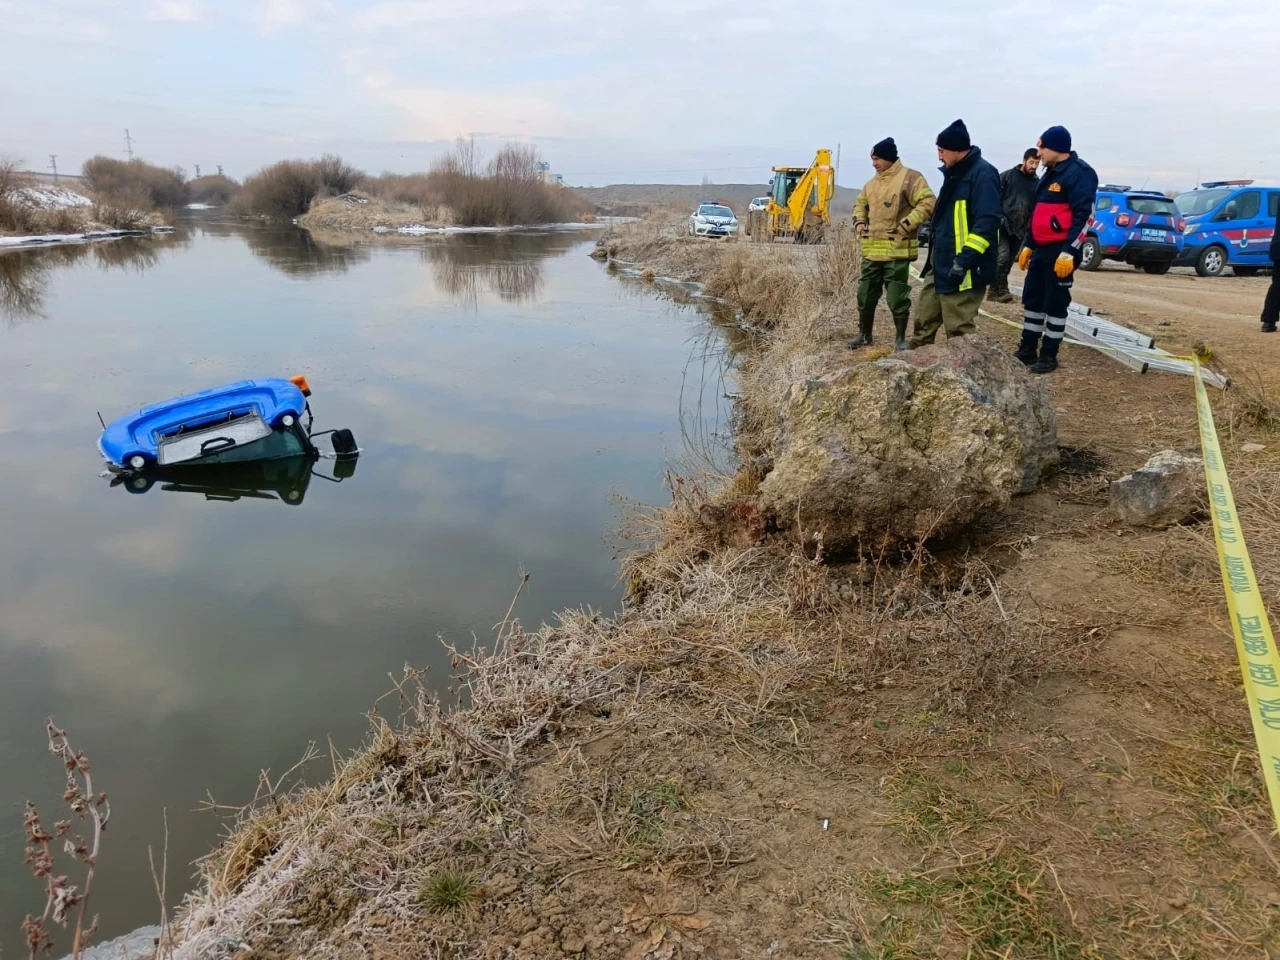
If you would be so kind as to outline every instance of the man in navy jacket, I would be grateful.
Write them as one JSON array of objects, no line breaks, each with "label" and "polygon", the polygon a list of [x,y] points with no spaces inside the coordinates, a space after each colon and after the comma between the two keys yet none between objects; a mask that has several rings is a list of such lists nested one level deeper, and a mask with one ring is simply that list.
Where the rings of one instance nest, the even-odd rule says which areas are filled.
[{"label": "man in navy jacket", "polygon": [[944,179],[934,210],[930,254],[922,273],[923,286],[918,301],[911,344],[913,348],[934,342],[938,329],[945,326],[947,338],[975,333],[974,320],[996,271],[998,230],[1002,212],[998,170],[983,158],[980,149],[972,144],[963,120],[957,120],[939,134],[936,142]]},{"label": "man in navy jacket", "polygon": [[1262,323],[1261,332],[1266,333],[1277,332],[1277,323],[1280,319],[1280,220],[1277,220],[1269,250],[1269,255],[1273,265],[1271,283],[1265,298],[1261,319]]},{"label": "man in navy jacket", "polygon": [[1024,325],[1021,344],[1015,355],[1035,373],[1048,373],[1058,369],[1057,355],[1065,332],[1074,271],[1079,265],[1088,222],[1092,215],[1098,183],[1097,174],[1071,148],[1071,136],[1063,126],[1053,126],[1044,132],[1038,144],[1040,158],[1049,172],[1039,181],[1028,232],[1018,258],[1019,266],[1028,273],[1023,288]]}]

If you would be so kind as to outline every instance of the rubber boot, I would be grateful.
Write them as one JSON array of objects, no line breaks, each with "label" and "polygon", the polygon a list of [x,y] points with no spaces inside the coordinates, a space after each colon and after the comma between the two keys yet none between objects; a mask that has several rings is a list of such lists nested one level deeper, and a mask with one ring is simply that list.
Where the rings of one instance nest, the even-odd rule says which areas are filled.
[{"label": "rubber boot", "polygon": [[992,302],[1005,303],[1013,302],[1014,298],[1006,285],[993,285],[988,292],[987,299]]},{"label": "rubber boot", "polygon": [[1274,322],[1263,322],[1261,328],[1261,333],[1273,333],[1277,332],[1277,324]]},{"label": "rubber boot", "polygon": [[859,320],[860,332],[854,339],[849,342],[849,348],[855,350],[872,344],[872,336],[874,317],[874,313],[861,315]]},{"label": "rubber boot", "polygon": [[906,334],[909,317],[908,315],[894,316],[895,334],[895,343],[894,347],[895,351],[904,351],[909,349]]},{"label": "rubber boot", "polygon": [[1024,330],[1019,347],[1014,355],[1017,360],[1029,367],[1037,362],[1037,354],[1040,338],[1040,334]]},{"label": "rubber boot", "polygon": [[1039,357],[1030,367],[1030,371],[1034,374],[1044,374],[1053,372],[1058,368],[1057,355],[1061,340],[1057,338],[1051,338],[1046,336],[1043,340]]}]

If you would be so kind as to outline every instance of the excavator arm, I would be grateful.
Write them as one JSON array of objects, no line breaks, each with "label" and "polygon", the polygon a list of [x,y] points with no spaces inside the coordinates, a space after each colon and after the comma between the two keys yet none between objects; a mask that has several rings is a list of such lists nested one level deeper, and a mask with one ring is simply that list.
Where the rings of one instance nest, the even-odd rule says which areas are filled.
[{"label": "excavator arm", "polygon": [[813,214],[825,225],[829,220],[830,203],[834,189],[834,178],[830,150],[819,149],[815,161],[797,183],[787,203],[791,223],[795,230],[803,229],[810,221],[809,213]]},{"label": "excavator arm", "polygon": [[834,172],[831,162],[831,150],[821,148],[816,154],[814,162],[807,168],[774,167],[775,181],[771,200],[768,210],[768,238],[780,236],[793,236],[799,241],[818,236],[830,219],[830,205],[834,192]]}]

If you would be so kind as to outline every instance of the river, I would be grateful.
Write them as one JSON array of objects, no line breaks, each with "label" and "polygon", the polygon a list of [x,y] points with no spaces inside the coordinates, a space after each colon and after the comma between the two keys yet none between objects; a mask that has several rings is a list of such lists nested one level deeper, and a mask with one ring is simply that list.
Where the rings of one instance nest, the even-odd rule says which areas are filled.
[{"label": "river", "polygon": [[[609,276],[588,254],[594,233],[555,232],[322,242],[297,229],[196,220],[167,237],[0,253],[0,469],[5,477],[0,527],[0,954],[25,955],[19,928],[24,913],[41,909],[44,896],[23,866],[23,801],[35,800],[48,824],[64,817],[61,770],[45,749],[43,718],[51,714],[89,758],[113,809],[91,902],[105,938],[156,920],[147,846],[160,850],[168,811],[170,893],[190,887],[194,861],[217,842],[223,821],[197,809],[208,796],[228,805],[249,800],[260,769],[287,770],[311,742],[350,749],[363,739],[367,712],[405,662],[427,667],[444,684],[449,665],[437,635],[459,643],[488,635],[508,607],[523,569],[532,575],[515,613],[530,627],[573,605],[618,609],[616,550],[607,537],[619,520],[618,497],[664,502],[663,469],[695,439],[702,448],[724,430],[723,390],[705,316]],[[318,428],[349,427],[363,450],[353,474],[338,483],[303,475],[291,497],[112,486],[100,473],[98,413],[108,420],[143,404],[240,378],[306,374]]]}]

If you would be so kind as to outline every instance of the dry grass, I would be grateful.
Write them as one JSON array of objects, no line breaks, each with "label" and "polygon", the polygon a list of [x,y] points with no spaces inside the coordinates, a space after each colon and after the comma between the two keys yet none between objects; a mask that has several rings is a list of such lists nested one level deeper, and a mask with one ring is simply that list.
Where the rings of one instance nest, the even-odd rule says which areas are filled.
[{"label": "dry grass", "polygon": [[746,323],[766,334],[765,347],[744,357],[740,377],[742,390],[737,437],[739,451],[747,460],[768,450],[776,427],[778,406],[790,385],[870,357],[865,353],[852,359],[845,345],[856,317],[856,288],[862,259],[857,238],[843,224],[831,227],[829,242],[815,246],[710,241],[687,236],[684,221],[665,213],[614,228],[600,240],[597,256],[626,264],[642,264],[660,277],[703,284],[706,293],[731,303]]},{"label": "dry grass", "polygon": [[[341,198],[318,198],[312,202],[307,213],[297,219],[299,224],[310,229],[353,231],[368,231],[378,228],[394,228],[403,226],[422,225],[429,223],[420,208],[401,203],[373,198],[362,192],[356,192]],[[358,198],[367,202],[354,202],[351,198]],[[430,225],[441,225],[431,221]]]},{"label": "dry grass", "polygon": [[[325,951],[367,929],[375,913],[386,935],[412,939],[425,953],[446,948],[457,933],[419,927],[423,905],[465,927],[475,921],[458,890],[489,882],[496,864],[528,857],[527,835],[538,815],[514,790],[525,770],[548,754],[548,735],[561,742],[574,729],[582,739],[603,715],[617,720],[671,711],[710,737],[724,737],[757,750],[792,750],[802,743],[794,717],[805,692],[827,682],[858,690],[894,686],[920,711],[968,717],[1000,713],[1008,696],[1069,659],[1081,663],[1100,635],[1083,623],[1052,629],[991,587],[990,574],[981,567],[947,573],[924,559],[910,571],[867,567],[863,586],[787,549],[727,550],[670,575],[636,608],[613,623],[586,612],[567,614],[559,625],[526,635],[513,621],[503,626],[492,653],[454,651],[467,707],[450,712],[428,693],[420,675],[410,669],[393,692],[406,712],[395,724],[376,717],[369,746],[339,764],[327,785],[287,791],[280,781],[266,781],[256,802],[243,810],[229,840],[201,865],[206,885],[184,910],[186,940],[176,956],[195,956],[219,943],[249,943],[268,951],[286,929],[294,956]],[[649,864],[670,876],[709,877],[755,857],[746,838],[730,819],[700,810],[676,780],[656,778],[646,782],[582,784],[582,803],[598,826],[593,860],[624,870]],[[280,926],[289,916],[303,924]]]}]

